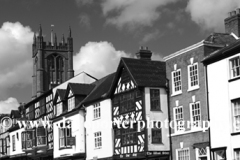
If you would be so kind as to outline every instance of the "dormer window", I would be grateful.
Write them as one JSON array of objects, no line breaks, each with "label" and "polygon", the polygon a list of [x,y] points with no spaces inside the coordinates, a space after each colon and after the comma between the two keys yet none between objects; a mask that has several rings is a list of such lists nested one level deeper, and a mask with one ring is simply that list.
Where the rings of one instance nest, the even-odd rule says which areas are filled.
[{"label": "dormer window", "polygon": [[71,90],[70,89],[68,96],[68,111],[70,111],[75,108],[75,98]]},{"label": "dormer window", "polygon": [[57,101],[56,108],[56,116],[58,116],[58,115],[62,114],[63,110],[63,106],[60,98],[59,96]]}]

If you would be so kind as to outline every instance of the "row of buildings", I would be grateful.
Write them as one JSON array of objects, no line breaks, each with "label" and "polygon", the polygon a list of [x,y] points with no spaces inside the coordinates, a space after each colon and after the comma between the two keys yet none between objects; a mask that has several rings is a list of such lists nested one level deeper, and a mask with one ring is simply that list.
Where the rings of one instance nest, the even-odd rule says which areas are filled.
[{"label": "row of buildings", "polygon": [[[33,81],[32,100],[19,106],[18,110],[12,110],[9,115],[1,115],[1,120],[9,116],[12,120],[11,128],[6,128],[2,123],[0,133],[0,159],[28,160],[33,159],[39,160],[46,159],[110,160],[114,159],[173,160],[240,160],[240,38],[240,9],[229,12],[229,16],[225,20],[226,33],[213,33],[203,40],[199,42],[165,57],[163,61],[151,61],[152,52],[146,48],[141,48],[136,54],[136,58],[121,58],[117,71],[98,80],[87,73],[83,73],[74,77],[73,64],[73,41],[70,28],[67,42],[63,36],[61,42],[57,44],[57,37],[52,34],[51,42],[47,44],[43,39],[41,25],[39,29],[39,35],[33,39]],[[163,127],[163,122],[176,122],[173,126]],[[26,126],[20,127],[17,121],[26,122]],[[146,126],[139,128],[139,121],[145,122]],[[80,82],[81,76],[84,76],[88,83]],[[32,126],[30,122],[39,122],[38,127]],[[44,125],[42,119],[50,120],[48,125]],[[149,128],[148,120],[152,121],[153,125]],[[158,127],[159,121],[162,127]]]}]

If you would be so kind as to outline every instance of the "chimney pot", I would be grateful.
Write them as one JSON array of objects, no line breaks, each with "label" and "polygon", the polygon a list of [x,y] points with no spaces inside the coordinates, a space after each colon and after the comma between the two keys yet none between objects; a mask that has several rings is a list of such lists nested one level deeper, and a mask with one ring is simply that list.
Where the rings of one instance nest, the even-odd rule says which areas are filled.
[{"label": "chimney pot", "polygon": [[230,19],[231,15],[231,12],[228,12],[228,16]]},{"label": "chimney pot", "polygon": [[143,50],[144,47],[142,46],[140,46],[140,50]]},{"label": "chimney pot", "polygon": [[232,11],[231,14],[231,16],[235,16],[236,15],[236,11]]},{"label": "chimney pot", "polygon": [[138,59],[147,60],[151,60],[152,53],[149,49],[148,51],[148,47],[145,47],[145,49],[142,47],[140,47],[140,49],[136,54],[136,55]]},{"label": "chimney pot", "polygon": [[240,8],[237,8],[236,11],[237,14],[240,14]]}]

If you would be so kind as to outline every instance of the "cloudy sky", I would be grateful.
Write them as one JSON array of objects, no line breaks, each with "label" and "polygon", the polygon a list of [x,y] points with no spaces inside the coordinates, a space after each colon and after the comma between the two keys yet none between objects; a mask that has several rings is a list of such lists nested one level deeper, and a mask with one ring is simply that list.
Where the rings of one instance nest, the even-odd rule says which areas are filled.
[{"label": "cloudy sky", "polygon": [[6,113],[17,107],[19,102],[28,102],[31,98],[31,80],[32,70],[31,49],[33,33],[37,33],[40,23],[42,27],[45,41],[50,41],[51,25],[55,25],[53,29],[56,33],[59,41],[62,34],[67,35],[69,25],[72,29],[72,34],[74,41],[74,64],[75,74],[84,71],[98,78],[100,78],[115,71],[121,56],[132,57],[138,50],[140,46],[147,46],[154,54],[154,59],[159,60],[163,57],[200,41],[213,32],[224,32],[224,20],[227,16],[228,12],[240,7],[240,0],[50,0],[0,0],[0,103],[0,113]]}]

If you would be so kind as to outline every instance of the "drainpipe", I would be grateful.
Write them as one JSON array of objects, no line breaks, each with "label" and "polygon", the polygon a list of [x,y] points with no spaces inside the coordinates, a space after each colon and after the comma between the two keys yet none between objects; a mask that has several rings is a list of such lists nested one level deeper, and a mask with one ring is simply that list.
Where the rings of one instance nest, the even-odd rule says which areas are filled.
[{"label": "drainpipe", "polygon": [[[170,113],[170,96],[169,83],[169,79],[166,79],[166,88],[167,96],[167,100],[168,106],[167,104],[168,110],[168,118],[169,124],[171,120]],[[170,157],[169,158],[170,160],[173,159],[172,150],[172,143],[171,132],[171,128],[169,125],[169,136],[170,150]]]},{"label": "drainpipe", "polygon": [[[208,83],[208,77],[207,66],[208,65],[204,64],[205,78],[205,83],[206,95],[207,105],[206,103],[207,107],[208,116],[208,120],[210,123],[210,118],[209,103],[209,98]],[[212,160],[211,151],[211,136],[210,132],[211,134],[210,130],[210,126],[209,128],[209,132],[208,130],[209,134],[209,148],[210,160]]]}]

